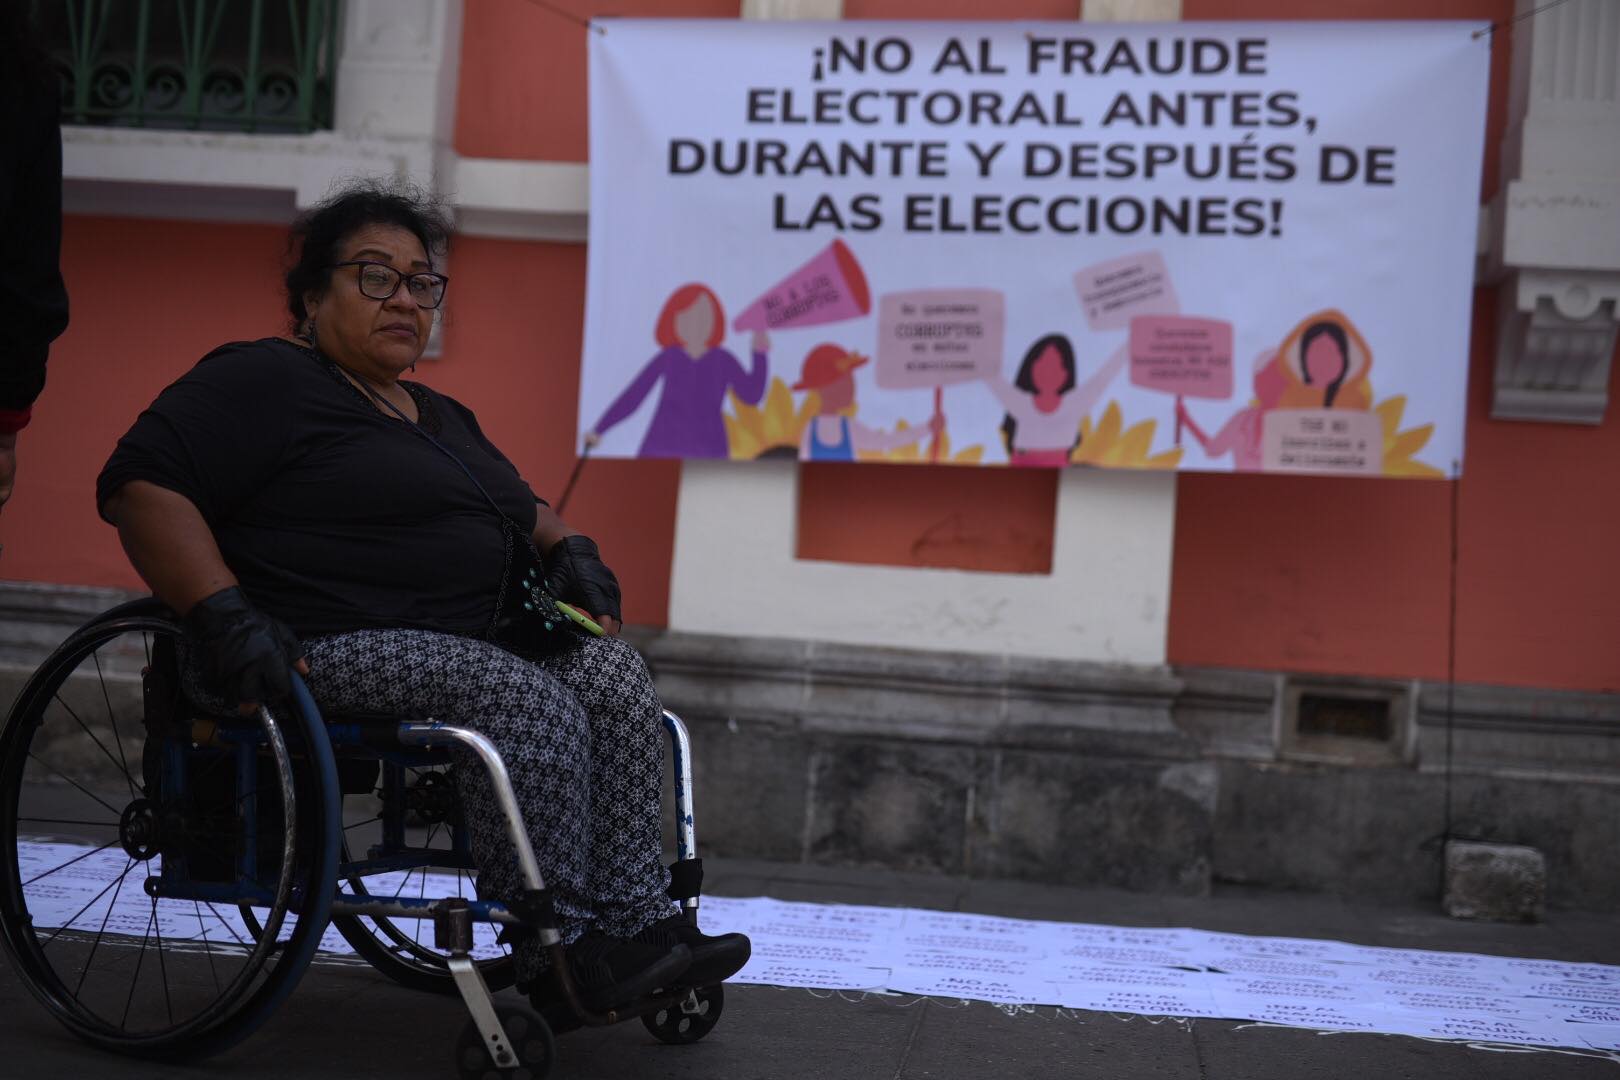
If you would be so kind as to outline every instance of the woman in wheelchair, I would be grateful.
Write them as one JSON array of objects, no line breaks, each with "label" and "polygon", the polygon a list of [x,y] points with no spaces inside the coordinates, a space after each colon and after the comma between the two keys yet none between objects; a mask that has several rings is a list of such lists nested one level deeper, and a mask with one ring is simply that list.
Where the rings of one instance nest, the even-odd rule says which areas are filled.
[{"label": "woman in wheelchair", "polygon": [[[749,940],[741,934],[704,935],[669,900],[660,843],[661,705],[639,654],[618,638],[621,592],[596,547],[536,496],[462,403],[404,376],[420,359],[449,281],[434,268],[448,241],[448,223],[430,199],[360,184],[328,200],[295,225],[284,293],[296,337],[224,344],[162,392],[120,441],[98,480],[97,505],[154,593],[183,617],[200,691],[232,704],[285,701],[294,667],[324,712],[421,715],[474,730],[493,741],[506,765],[545,880],[551,890],[574,978],[589,1006],[606,1010],[662,988],[711,985],[733,975],[749,958]],[[470,751],[457,750],[456,771],[483,899],[516,900],[523,886],[495,793]],[[552,596],[575,605],[605,630],[603,637],[554,626],[548,634],[498,619],[530,547]],[[545,954],[530,940],[516,945],[519,982],[547,1006],[553,980],[541,978]]]}]

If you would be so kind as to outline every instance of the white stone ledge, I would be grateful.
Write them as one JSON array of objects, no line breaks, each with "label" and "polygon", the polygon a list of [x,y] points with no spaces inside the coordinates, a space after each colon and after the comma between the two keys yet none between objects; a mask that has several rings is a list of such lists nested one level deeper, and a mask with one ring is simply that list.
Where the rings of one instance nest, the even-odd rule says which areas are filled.
[{"label": "white stone ledge", "polygon": [[588,167],[581,163],[465,158],[425,140],[352,137],[329,131],[300,136],[69,126],[64,128],[64,206],[69,213],[238,222],[283,223],[319,200],[339,181],[360,177],[409,178],[446,195],[461,234],[580,243],[587,237]]},{"label": "white stone ledge", "polygon": [[582,243],[587,239],[588,167],[582,163],[465,158],[457,156],[448,162],[443,187],[456,207],[458,232],[473,235]]},{"label": "white stone ledge", "polygon": [[63,128],[64,203],[67,212],[139,216],[160,212],[163,216],[211,220],[284,222],[298,209],[317,203],[338,180],[363,176],[431,178],[434,167],[432,145],[418,140],[356,139],[328,132],[299,136],[67,126]]}]

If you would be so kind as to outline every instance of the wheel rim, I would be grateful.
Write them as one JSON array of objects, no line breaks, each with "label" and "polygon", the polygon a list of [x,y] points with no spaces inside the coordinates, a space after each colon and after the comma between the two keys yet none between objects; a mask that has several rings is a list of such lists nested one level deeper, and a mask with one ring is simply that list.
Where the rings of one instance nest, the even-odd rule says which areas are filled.
[{"label": "wheel rim", "polygon": [[676,1004],[643,1016],[644,1026],[657,1038],[667,1043],[680,1044],[695,1042],[704,1037],[718,1023],[724,1004],[723,983],[690,991],[687,998]]},{"label": "wheel rim", "polygon": [[[62,1022],[91,1041],[135,1052],[161,1052],[200,1038],[233,1014],[263,1000],[276,984],[281,945],[297,924],[287,914],[294,892],[298,828],[291,756],[278,725],[264,718],[242,726],[254,734],[247,796],[237,784],[244,776],[237,752],[177,737],[192,716],[166,663],[180,641],[174,624],[162,618],[127,616],[76,633],[29,681],[0,734],[0,920],[6,947],[31,990]],[[244,932],[227,895],[252,887],[265,933],[256,939]],[[178,727],[148,738],[143,714],[185,717]],[[263,844],[246,845],[243,821],[251,821]],[[209,852],[222,838],[236,841],[224,855]]]}]

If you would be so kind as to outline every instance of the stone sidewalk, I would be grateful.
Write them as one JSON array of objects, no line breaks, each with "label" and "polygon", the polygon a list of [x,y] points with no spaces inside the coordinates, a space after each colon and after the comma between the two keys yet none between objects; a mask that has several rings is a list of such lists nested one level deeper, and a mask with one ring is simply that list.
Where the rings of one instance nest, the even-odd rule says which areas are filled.
[{"label": "stone sidewalk", "polygon": [[[1177,1021],[1053,1009],[1005,1010],[986,1004],[738,985],[728,989],[725,1015],[709,1038],[688,1048],[659,1045],[636,1023],[563,1036],[553,1076],[565,1080],[642,1077],[754,1080],[918,1080],[926,1078],[1099,1078],[1103,1080],[1303,1080],[1337,1078],[1510,1080],[1620,1076],[1620,1061],[1560,1052],[1502,1051],[1388,1035],[1336,1034],[1215,1020]],[[737,860],[713,861],[708,868],[708,891],[722,895],[935,908],[1008,916],[1140,926],[1194,926],[1210,930],[1337,939],[1362,944],[1464,951],[1620,964],[1620,918],[1558,911],[1538,926],[1457,922],[1430,908],[1368,904],[1328,897],[1224,888],[1202,899]],[[400,1080],[453,1076],[451,1047],[465,1019],[455,1001],[402,991],[360,964],[322,960],[278,1014],[248,1042],[183,1074]],[[153,1078],[179,1075],[175,1067],[109,1057],[77,1042],[33,1003],[9,969],[0,969],[0,1078],[58,1076]]]}]

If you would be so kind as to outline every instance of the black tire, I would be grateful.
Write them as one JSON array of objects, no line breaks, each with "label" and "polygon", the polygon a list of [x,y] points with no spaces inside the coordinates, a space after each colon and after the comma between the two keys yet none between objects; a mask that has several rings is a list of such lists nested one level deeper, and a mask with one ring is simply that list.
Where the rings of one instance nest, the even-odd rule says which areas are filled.
[{"label": "black tire", "polygon": [[723,983],[691,990],[683,1000],[673,1006],[642,1015],[643,1026],[660,1041],[674,1045],[683,1045],[697,1042],[707,1035],[717,1023],[723,1011],[724,1003]]},{"label": "black tire", "polygon": [[506,1069],[496,1066],[477,1027],[469,1019],[457,1041],[456,1052],[457,1075],[464,1080],[542,1080],[550,1070],[555,1058],[555,1041],[551,1030],[539,1015],[527,1007],[507,1002],[496,1002],[495,1010],[517,1064]]},{"label": "black tire", "polygon": [[[118,607],[68,638],[29,679],[0,730],[0,939],[29,992],[74,1034],[101,1048],[138,1056],[177,1059],[217,1053],[251,1034],[291,991],[307,967],[327,921],[335,875],[337,842],[336,783],[329,745],[307,693],[298,685],[302,707],[282,710],[272,719],[229,720],[216,731],[249,735],[260,743],[243,773],[233,752],[195,741],[194,711],[181,698],[173,660],[182,637],[174,619],[152,600]],[[246,879],[262,891],[258,916],[269,933],[256,941],[235,926],[228,891]],[[132,916],[116,904],[145,880],[170,896],[147,891]],[[268,840],[251,851],[247,846],[247,820]],[[217,901],[199,895],[199,881],[217,885]],[[297,902],[303,902],[300,918],[285,918]]]}]

